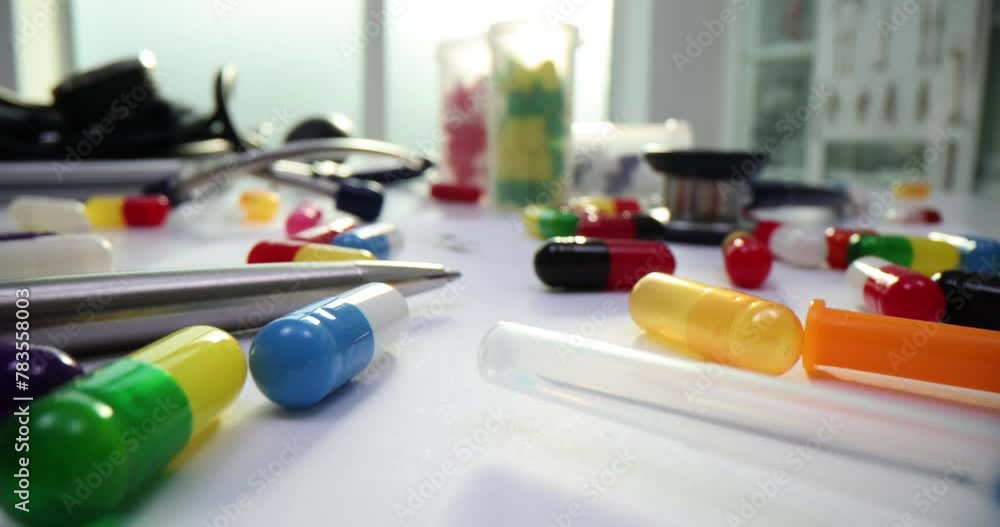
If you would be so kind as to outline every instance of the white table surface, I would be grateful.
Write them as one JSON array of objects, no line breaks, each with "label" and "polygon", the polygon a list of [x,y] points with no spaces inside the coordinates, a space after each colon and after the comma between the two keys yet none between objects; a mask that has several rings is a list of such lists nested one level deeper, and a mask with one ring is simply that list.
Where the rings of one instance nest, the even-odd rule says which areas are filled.
[{"label": "white table surface", "polygon": [[[916,497],[938,479],[851,460],[823,451],[801,464],[788,461],[796,446],[692,421],[685,425],[683,438],[651,433],[509,391],[481,380],[476,367],[476,349],[482,335],[496,320],[509,320],[588,336],[622,345],[649,347],[628,315],[626,293],[555,293],[546,290],[533,275],[531,259],[538,242],[527,237],[517,217],[479,207],[444,205],[425,199],[420,184],[391,191],[384,219],[400,224],[406,244],[398,259],[437,262],[460,268],[464,277],[450,287],[411,298],[411,340],[385,368],[370,371],[311,410],[295,414],[281,411],[261,394],[249,378],[238,400],[224,414],[217,432],[187,456],[119,518],[127,525],[220,526],[332,525],[369,526],[612,526],[635,525],[722,526],[732,525],[994,525],[1000,524],[997,502],[981,492],[952,484],[934,502]],[[254,228],[239,224],[235,193],[229,192],[204,211],[174,213],[166,229],[106,232],[118,252],[118,269],[241,264],[255,240],[282,237],[281,223]],[[767,285],[756,294],[787,303],[803,320],[810,299],[825,298],[832,307],[852,307],[838,271],[802,270],[776,263]],[[948,231],[1000,235],[1000,213],[994,204],[970,199],[941,198]],[[678,276],[727,285],[718,248],[673,244]],[[777,468],[790,476],[745,523],[734,522],[744,504],[771,479]],[[807,382],[799,364],[784,376],[791,382]],[[1000,437],[997,459],[962,460],[967,463],[1000,463]],[[908,404],[910,397],[872,393]],[[288,193],[283,204],[290,207],[297,199]],[[785,459],[778,467],[764,459]]]}]

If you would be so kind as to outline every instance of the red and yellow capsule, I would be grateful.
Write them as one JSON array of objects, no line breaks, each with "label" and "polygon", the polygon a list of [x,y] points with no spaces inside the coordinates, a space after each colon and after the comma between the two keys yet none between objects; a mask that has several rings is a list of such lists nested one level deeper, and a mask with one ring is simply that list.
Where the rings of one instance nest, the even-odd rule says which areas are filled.
[{"label": "red and yellow capsule", "polygon": [[372,260],[376,259],[372,253],[365,250],[315,243],[296,241],[261,241],[250,250],[247,260],[249,264],[259,263],[290,262],[343,261],[352,260]]},{"label": "red and yellow capsule", "polygon": [[101,195],[92,197],[85,202],[84,211],[87,218],[92,227],[99,228],[114,228],[140,226],[158,226],[164,223],[169,215],[171,206],[167,198],[161,195]]}]

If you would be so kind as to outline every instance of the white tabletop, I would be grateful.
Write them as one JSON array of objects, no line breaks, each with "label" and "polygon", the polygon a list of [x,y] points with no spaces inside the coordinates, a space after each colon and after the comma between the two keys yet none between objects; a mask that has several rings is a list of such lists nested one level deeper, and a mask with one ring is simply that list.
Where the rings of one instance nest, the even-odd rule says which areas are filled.
[{"label": "white tabletop", "polygon": [[[847,459],[822,450],[800,458],[794,445],[691,421],[681,437],[652,433],[513,392],[485,382],[476,371],[476,349],[482,335],[496,320],[508,320],[582,335],[628,346],[649,347],[628,315],[626,293],[558,293],[547,291],[533,275],[531,260],[538,243],[526,236],[516,216],[478,207],[439,204],[425,198],[420,184],[391,191],[384,219],[400,224],[406,244],[398,259],[444,263],[462,270],[463,278],[450,287],[411,298],[410,335],[388,366],[372,369],[313,409],[299,414],[281,411],[261,394],[249,378],[238,400],[224,413],[219,430],[180,462],[123,516],[128,525],[244,526],[309,525],[513,526],[732,525],[997,525],[1000,512],[993,496],[949,482],[941,493],[940,476],[915,474]],[[229,192],[203,211],[176,211],[165,229],[106,232],[119,254],[118,269],[240,264],[255,240],[282,237],[281,222],[262,227],[239,225],[235,194]],[[803,319],[810,299],[823,297],[834,307],[852,308],[840,272],[802,270],[776,263],[767,285],[755,294],[786,303]],[[993,204],[951,197],[942,201],[948,231],[999,234],[1000,214]],[[727,284],[718,248],[673,244],[679,276],[721,285]],[[799,365],[785,375],[791,382],[806,382]],[[891,397],[906,405],[908,397],[873,393],[872,397]],[[788,478],[773,484],[778,469]],[[1000,461],[960,459],[965,463]],[[297,200],[287,194],[286,207]]]}]

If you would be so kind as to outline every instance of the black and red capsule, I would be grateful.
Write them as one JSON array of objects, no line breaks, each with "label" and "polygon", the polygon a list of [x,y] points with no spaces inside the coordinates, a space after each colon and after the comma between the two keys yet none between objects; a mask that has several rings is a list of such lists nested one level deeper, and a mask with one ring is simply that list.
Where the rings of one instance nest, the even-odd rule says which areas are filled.
[{"label": "black and red capsule", "polygon": [[666,243],[659,241],[620,239],[606,240],[578,236],[552,238],[537,251],[534,260],[535,273],[540,280],[551,287],[575,290],[608,290],[627,291],[642,277],[652,272],[673,273],[676,263],[673,255]]}]

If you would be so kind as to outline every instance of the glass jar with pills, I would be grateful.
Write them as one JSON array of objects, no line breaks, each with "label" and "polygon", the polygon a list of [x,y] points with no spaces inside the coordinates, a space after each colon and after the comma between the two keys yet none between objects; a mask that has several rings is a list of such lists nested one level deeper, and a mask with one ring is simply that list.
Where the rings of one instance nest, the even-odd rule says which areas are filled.
[{"label": "glass jar with pills", "polygon": [[541,24],[529,22],[503,22],[490,27],[487,37],[492,56],[492,80],[494,93],[489,129],[490,167],[495,203],[500,206],[513,206],[557,204],[563,201],[569,163],[570,145],[569,133],[572,115],[574,53],[579,41],[577,27],[566,24]]}]

